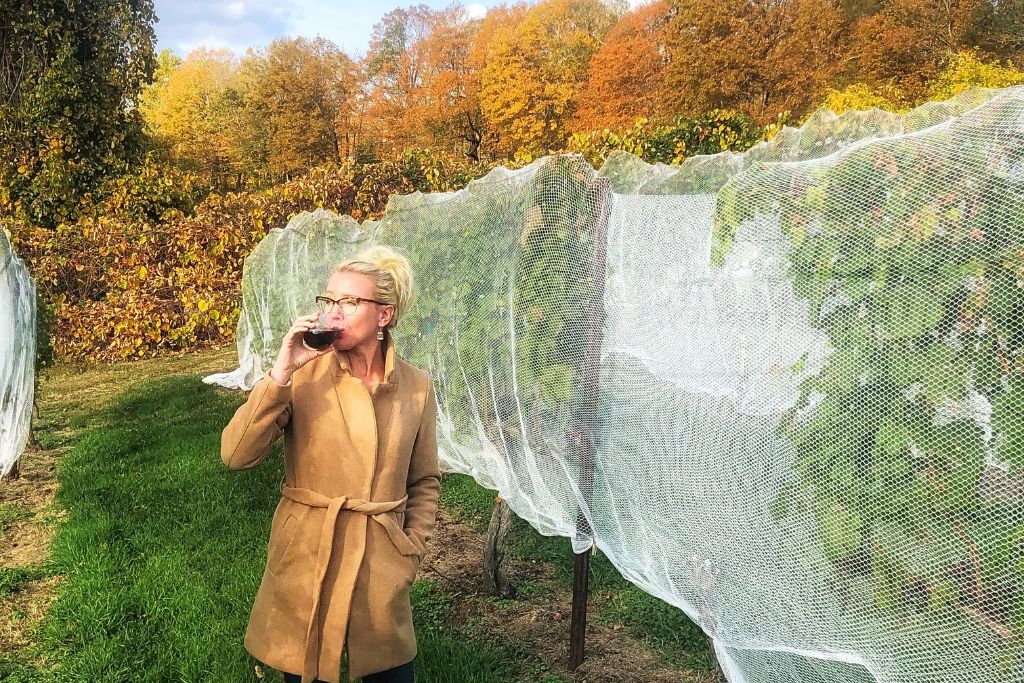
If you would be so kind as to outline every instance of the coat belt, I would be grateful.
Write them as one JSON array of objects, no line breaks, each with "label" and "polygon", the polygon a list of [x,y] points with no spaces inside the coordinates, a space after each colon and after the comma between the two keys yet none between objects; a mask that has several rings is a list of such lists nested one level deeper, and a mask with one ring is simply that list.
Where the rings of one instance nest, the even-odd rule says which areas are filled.
[{"label": "coat belt", "polygon": [[281,490],[284,497],[301,504],[327,510],[322,526],[315,568],[314,598],[306,635],[303,662],[302,683],[310,683],[318,677],[322,637],[325,658],[333,668],[333,676],[337,675],[348,626],[348,619],[351,608],[352,594],[365,551],[367,528],[365,524],[353,525],[354,537],[346,537],[346,554],[338,574],[338,580],[345,588],[340,623],[328,631],[324,639],[319,614],[324,583],[331,560],[337,519],[341,511],[364,515],[381,525],[403,555],[414,555],[420,552],[389,512],[404,510],[407,496],[395,501],[373,502],[346,496],[330,498],[313,490],[282,485]]}]

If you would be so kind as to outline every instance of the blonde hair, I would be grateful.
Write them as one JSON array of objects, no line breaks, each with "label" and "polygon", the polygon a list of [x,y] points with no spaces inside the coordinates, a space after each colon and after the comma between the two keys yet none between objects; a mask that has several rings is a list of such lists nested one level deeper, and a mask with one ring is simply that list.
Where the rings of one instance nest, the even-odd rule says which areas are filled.
[{"label": "blonde hair", "polygon": [[378,245],[366,249],[355,256],[335,265],[334,274],[352,272],[368,276],[374,284],[374,299],[392,305],[396,308],[386,328],[392,329],[414,302],[414,282],[412,266],[407,257],[389,246]]}]

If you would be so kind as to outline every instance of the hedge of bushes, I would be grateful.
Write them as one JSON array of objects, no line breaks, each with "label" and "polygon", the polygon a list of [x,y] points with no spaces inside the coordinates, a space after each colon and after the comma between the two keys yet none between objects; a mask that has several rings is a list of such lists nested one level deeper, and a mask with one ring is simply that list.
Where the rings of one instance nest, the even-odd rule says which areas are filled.
[{"label": "hedge of bushes", "polygon": [[195,178],[149,159],[136,173],[113,180],[102,192],[102,200],[87,198],[77,222],[58,225],[56,230],[0,220],[35,276],[49,329],[39,338],[51,344],[43,356],[107,362],[230,343],[240,311],[241,270],[244,258],[271,228],[283,227],[294,213],[321,207],[362,220],[381,216],[389,196],[396,193],[446,191],[462,187],[473,177],[485,174],[490,167],[451,160],[412,150],[396,160],[363,165],[350,164],[321,166],[298,178],[265,191],[203,196]]}]

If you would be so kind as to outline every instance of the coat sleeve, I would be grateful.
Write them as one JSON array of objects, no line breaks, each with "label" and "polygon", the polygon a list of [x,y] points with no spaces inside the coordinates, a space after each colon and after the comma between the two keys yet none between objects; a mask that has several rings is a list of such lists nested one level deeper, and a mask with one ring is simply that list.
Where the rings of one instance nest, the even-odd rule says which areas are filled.
[{"label": "coat sleeve", "polygon": [[287,385],[280,385],[271,377],[268,371],[254,386],[245,403],[240,406],[222,433],[221,446],[221,457],[228,469],[247,469],[257,466],[266,458],[274,442],[281,436],[291,417],[291,379]]},{"label": "coat sleeve", "polygon": [[408,499],[406,505],[405,530],[422,555],[426,545],[432,535],[435,524],[440,488],[440,472],[437,455],[436,432],[436,400],[432,379],[429,383],[425,406],[414,444],[407,482]]}]

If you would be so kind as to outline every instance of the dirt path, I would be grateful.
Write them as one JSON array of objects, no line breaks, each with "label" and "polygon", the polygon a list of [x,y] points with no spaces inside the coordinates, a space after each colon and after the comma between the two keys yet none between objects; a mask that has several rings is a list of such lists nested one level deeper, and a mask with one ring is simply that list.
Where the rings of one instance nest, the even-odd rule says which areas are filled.
[{"label": "dirt path", "polygon": [[31,452],[24,462],[20,478],[0,485],[0,571],[7,580],[2,583],[17,584],[17,588],[9,591],[5,586],[0,592],[0,654],[12,654],[25,651],[32,642],[32,630],[39,622],[52,602],[60,583],[59,577],[34,576],[34,570],[39,571],[48,556],[50,544],[59,516],[53,509],[52,502],[56,487],[56,467],[60,456],[66,449]]},{"label": "dirt path", "polygon": [[[455,619],[476,629],[490,638],[515,640],[534,652],[548,665],[551,672],[565,675],[570,627],[571,590],[560,585],[555,576],[555,569],[548,564],[510,560],[509,573],[514,583],[529,586],[530,590],[514,600],[496,600],[480,593],[484,535],[469,525],[456,520],[442,507],[439,511],[435,536],[420,568],[419,578],[432,580],[451,597]],[[591,619],[587,629],[586,659],[573,680],[598,683],[710,683],[712,679],[668,667],[642,642],[630,635],[619,624],[603,625],[594,623],[593,617],[597,612],[601,597],[591,594],[588,609]]]}]

